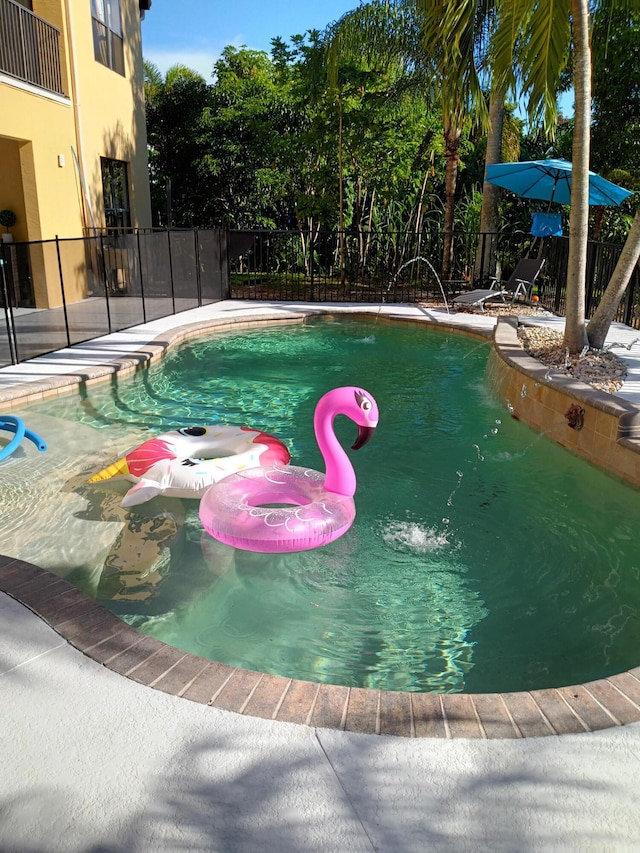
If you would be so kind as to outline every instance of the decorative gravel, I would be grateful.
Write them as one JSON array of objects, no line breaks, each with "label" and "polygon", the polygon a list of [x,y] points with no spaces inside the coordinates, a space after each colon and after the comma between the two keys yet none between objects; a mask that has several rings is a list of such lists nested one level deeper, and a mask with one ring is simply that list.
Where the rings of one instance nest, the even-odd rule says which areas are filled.
[{"label": "decorative gravel", "polygon": [[[563,344],[563,332],[544,326],[521,326],[518,330],[518,336],[523,347],[530,355],[550,368],[557,374],[570,376],[606,393],[615,393],[622,385],[627,375],[627,367],[621,359],[609,351],[586,348],[578,355],[570,356]],[[496,316],[553,316],[548,310],[538,305],[485,303],[484,310],[485,315]],[[455,310],[465,310],[466,306],[461,306]],[[440,307],[434,304],[429,307]]]},{"label": "decorative gravel", "polygon": [[519,326],[518,336],[523,347],[530,355],[551,368],[558,373],[572,377],[607,393],[615,393],[622,385],[627,373],[627,368],[624,362],[611,352],[586,348],[579,354],[571,356],[563,343],[563,331],[540,326]]}]

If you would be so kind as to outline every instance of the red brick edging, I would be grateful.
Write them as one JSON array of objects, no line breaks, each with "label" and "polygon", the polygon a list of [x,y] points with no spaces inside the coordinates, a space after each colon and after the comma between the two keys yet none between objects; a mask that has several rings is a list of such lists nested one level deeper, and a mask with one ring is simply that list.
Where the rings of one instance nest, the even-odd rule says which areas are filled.
[{"label": "red brick edging", "polygon": [[0,590],[29,608],[79,651],[114,672],[165,693],[240,714],[307,725],[363,733],[415,737],[458,738],[523,738],[589,732],[640,721],[640,668],[581,685],[519,693],[491,694],[446,694],[389,692],[307,682],[235,668],[183,652],[133,629],[69,582],[31,563],[0,555]]}]

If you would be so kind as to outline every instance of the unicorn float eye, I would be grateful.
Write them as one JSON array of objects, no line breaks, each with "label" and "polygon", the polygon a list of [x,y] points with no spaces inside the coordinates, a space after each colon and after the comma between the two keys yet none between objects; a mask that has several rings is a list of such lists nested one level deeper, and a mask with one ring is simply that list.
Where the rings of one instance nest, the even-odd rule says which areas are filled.
[{"label": "unicorn float eye", "polygon": [[186,427],[176,430],[180,434],[189,437],[200,437],[207,434],[207,428],[203,427]]}]

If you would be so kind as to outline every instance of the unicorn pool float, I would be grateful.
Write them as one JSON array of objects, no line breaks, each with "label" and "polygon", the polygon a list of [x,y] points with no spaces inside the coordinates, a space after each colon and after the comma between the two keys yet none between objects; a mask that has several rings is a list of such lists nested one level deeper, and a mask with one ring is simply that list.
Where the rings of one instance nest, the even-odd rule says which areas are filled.
[{"label": "unicorn pool float", "polygon": [[157,436],[134,448],[123,457],[91,477],[88,482],[93,483],[113,479],[128,479],[136,484],[122,497],[121,506],[128,507],[143,503],[160,494],[171,497],[200,498],[208,487],[235,472],[258,465],[287,464],[291,458],[288,449],[280,440],[261,431],[244,426],[211,425],[183,427]]},{"label": "unicorn pool float", "polygon": [[351,462],[335,435],[333,424],[336,414],[345,415],[359,426],[359,434],[351,449],[357,450],[369,441],[378,423],[378,407],[373,397],[362,389],[348,386],[331,390],[319,400],[314,413],[314,428],[317,442],[325,463],[326,473],[278,462],[269,466],[263,465],[230,475],[207,489],[199,504],[200,519],[206,531],[217,540],[240,549],[264,553],[279,553],[308,550],[328,544],[343,535],[352,525],[356,514],[353,496],[356,489],[356,478]]},{"label": "unicorn pool float", "polygon": [[34,444],[40,452],[46,451],[47,446],[44,440],[34,432],[26,427],[22,419],[18,417],[9,415],[0,416],[0,429],[14,434],[10,441],[4,446],[0,448],[0,461],[5,460],[19,448],[24,438],[26,438]]}]

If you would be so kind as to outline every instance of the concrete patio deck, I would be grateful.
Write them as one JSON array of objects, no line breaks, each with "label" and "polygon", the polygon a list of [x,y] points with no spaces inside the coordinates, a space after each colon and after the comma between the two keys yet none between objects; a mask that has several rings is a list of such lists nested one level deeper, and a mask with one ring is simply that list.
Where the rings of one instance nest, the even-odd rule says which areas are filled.
[{"label": "concrete patio deck", "polygon": [[[0,594],[0,706],[2,710],[0,793],[0,849],[10,851],[132,851],[262,851],[585,850],[630,850],[640,846],[640,723],[586,734],[509,740],[402,738],[350,733],[254,718],[195,703],[151,689],[112,672],[76,650],[24,606]],[[227,302],[168,318],[0,371],[0,402],[26,383],[34,388],[61,375],[80,375],[119,356],[146,350],[154,339],[170,328],[216,317],[259,317],[275,309],[295,313],[310,306],[246,304]],[[629,361],[630,377],[619,395],[640,403],[640,349],[633,330],[614,328],[609,339],[622,345],[615,352]],[[491,333],[494,317],[431,312],[436,320]],[[380,306],[381,313],[410,317],[426,313],[415,306]],[[349,306],[350,311],[378,311],[374,306]]]},{"label": "concrete patio deck", "polygon": [[230,713],[164,694],[117,675],[83,656],[19,603],[1,595],[0,705],[2,712],[0,795],[0,848],[8,853],[156,853],[186,851],[311,853],[443,851],[552,850],[635,850],[640,841],[640,724],[589,734],[519,740],[420,740],[355,734],[263,720]]}]

